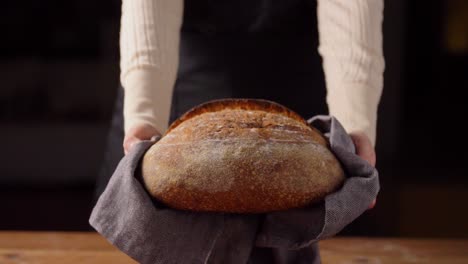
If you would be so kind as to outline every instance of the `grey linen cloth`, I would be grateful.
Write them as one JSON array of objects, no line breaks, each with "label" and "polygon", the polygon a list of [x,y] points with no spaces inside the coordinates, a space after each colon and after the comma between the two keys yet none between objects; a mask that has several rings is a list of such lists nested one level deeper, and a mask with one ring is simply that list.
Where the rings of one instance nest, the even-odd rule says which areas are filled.
[{"label": "grey linen cloth", "polygon": [[355,147],[351,139],[337,119],[333,116],[319,115],[306,121],[312,126],[320,130],[329,140],[331,149],[342,164],[347,176],[343,186],[335,192],[328,195],[322,202],[299,208],[262,214],[241,214],[194,212],[174,209],[166,206],[150,196],[140,182],[141,173],[139,168],[141,159],[145,152],[157,139],[139,142],[132,149],[120,162],[94,208],[89,221],[92,226],[111,243],[129,256],[142,263],[237,263],[276,263],[280,264],[293,263],[320,263],[317,241],[333,236],[364,212],[379,192],[378,172],[375,168],[355,154]]}]

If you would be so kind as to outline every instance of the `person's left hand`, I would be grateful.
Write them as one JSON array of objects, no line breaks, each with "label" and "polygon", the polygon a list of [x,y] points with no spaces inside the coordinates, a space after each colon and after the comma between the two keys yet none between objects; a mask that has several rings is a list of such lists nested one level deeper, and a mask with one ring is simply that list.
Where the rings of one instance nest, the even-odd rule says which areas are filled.
[{"label": "person's left hand", "polygon": [[[364,132],[360,131],[356,131],[349,133],[349,134],[353,141],[356,148],[356,154],[362,158],[367,161],[373,166],[375,167],[376,161],[376,154],[371,142],[367,135]],[[376,204],[376,199],[374,199],[374,201],[370,204],[369,209],[372,209]]]}]

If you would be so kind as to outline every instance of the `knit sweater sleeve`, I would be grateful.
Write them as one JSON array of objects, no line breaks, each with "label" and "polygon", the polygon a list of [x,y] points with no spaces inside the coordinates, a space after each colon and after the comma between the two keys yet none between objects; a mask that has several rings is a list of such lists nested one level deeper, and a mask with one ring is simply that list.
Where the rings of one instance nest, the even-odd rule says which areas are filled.
[{"label": "knit sweater sleeve", "polygon": [[126,133],[133,126],[139,124],[148,124],[154,127],[162,134],[167,128],[169,119],[173,86],[176,78],[179,50],[180,29],[182,22],[183,0],[123,0],[122,7],[120,38],[120,80],[124,89],[124,129]]},{"label": "knit sweater sleeve", "polygon": [[355,131],[362,131],[368,135],[373,145],[375,146],[376,138],[377,111],[383,87],[383,73],[385,64],[383,56],[382,39],[383,0],[354,0],[350,1],[332,0],[318,0],[317,12],[319,32],[319,52],[322,56],[327,90],[326,100],[329,108],[329,114],[335,116],[349,133]]}]

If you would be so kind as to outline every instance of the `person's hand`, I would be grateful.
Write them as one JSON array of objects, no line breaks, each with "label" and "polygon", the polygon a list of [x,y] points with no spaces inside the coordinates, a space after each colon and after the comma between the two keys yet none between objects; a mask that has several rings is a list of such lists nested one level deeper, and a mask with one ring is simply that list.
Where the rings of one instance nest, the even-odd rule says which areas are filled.
[{"label": "person's hand", "polygon": [[152,138],[153,136],[158,135],[162,135],[152,126],[147,124],[143,124],[141,125],[137,125],[131,128],[126,134],[124,138],[123,145],[125,155],[128,153],[135,143],[136,143],[143,140],[148,140]]},{"label": "person's hand", "polygon": [[[349,134],[353,141],[356,148],[356,154],[362,158],[367,161],[373,166],[375,167],[376,161],[376,156],[374,148],[370,140],[367,135],[363,132],[360,131],[350,132]],[[376,198],[371,204],[368,209],[372,209],[375,206],[376,202]]]}]

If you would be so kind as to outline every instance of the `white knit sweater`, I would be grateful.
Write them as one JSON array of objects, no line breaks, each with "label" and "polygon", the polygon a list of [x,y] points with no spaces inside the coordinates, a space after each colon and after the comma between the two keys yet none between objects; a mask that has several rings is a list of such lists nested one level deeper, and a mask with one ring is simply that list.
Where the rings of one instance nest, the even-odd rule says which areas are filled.
[{"label": "white knit sweater", "polygon": [[[365,132],[375,146],[376,134],[377,110],[383,87],[383,73],[385,65],[383,56],[382,39],[383,0],[318,0],[317,10],[319,37],[319,52],[323,59],[323,67],[325,75],[327,92],[326,100],[329,110],[329,114],[334,116],[341,122],[348,133],[359,130]],[[123,0],[120,37],[121,67],[121,82],[125,90],[124,109],[124,122],[125,132],[137,124],[150,124],[162,133],[167,129],[170,111],[172,93],[178,65],[179,42],[183,11],[183,0]]]}]

